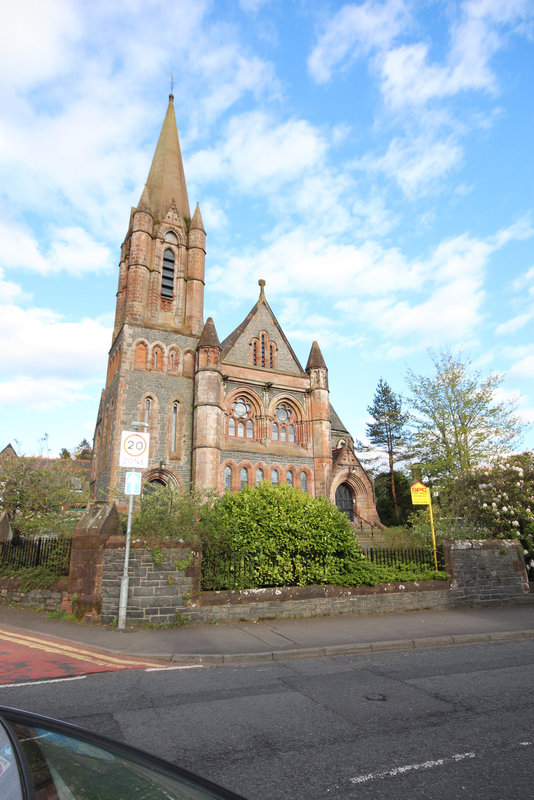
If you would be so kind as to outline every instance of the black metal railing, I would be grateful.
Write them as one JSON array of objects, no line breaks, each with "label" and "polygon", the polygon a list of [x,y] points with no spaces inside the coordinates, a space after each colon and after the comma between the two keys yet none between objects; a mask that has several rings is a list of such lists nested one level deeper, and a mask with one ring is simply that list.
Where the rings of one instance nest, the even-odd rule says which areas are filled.
[{"label": "black metal railing", "polygon": [[[369,560],[374,563],[381,566],[389,566],[393,567],[408,564],[415,564],[421,567],[429,567],[433,569],[435,565],[433,549],[420,547],[403,548],[368,547],[362,549]],[[444,556],[442,548],[438,547],[436,553],[437,561],[439,570],[445,570]]]},{"label": "black metal railing", "polygon": [[[229,590],[240,588],[247,589],[298,585],[290,578],[286,580],[280,572],[280,561],[276,554],[270,556],[260,552],[254,555],[243,552],[231,553],[206,550],[202,553],[201,586],[203,591]],[[389,548],[372,547],[363,548],[363,552],[370,561],[380,566],[400,566],[410,564],[435,569],[434,552],[431,548]],[[297,555],[294,560],[289,558],[288,573],[294,576],[298,571]],[[445,569],[442,548],[438,548],[436,554],[439,571]],[[317,561],[314,565],[320,571],[324,564]],[[269,578],[262,578],[262,575],[269,575]],[[273,576],[278,576],[278,580]]]},{"label": "black metal railing", "polygon": [[68,575],[72,545],[72,537],[59,536],[57,537],[25,538],[20,537],[9,542],[0,542],[0,567],[7,566],[17,568],[46,566],[61,575]]}]

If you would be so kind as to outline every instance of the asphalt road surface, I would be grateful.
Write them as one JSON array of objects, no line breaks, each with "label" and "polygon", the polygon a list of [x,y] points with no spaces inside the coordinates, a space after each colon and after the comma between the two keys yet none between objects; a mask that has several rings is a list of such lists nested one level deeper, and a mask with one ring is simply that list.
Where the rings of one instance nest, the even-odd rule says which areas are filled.
[{"label": "asphalt road surface", "polygon": [[129,670],[18,686],[14,684],[0,687],[0,703],[56,716],[146,749],[227,786],[253,800],[346,798],[420,800],[497,800],[534,796],[534,640],[524,640],[317,659],[301,659],[257,665],[196,667],[156,671]]}]

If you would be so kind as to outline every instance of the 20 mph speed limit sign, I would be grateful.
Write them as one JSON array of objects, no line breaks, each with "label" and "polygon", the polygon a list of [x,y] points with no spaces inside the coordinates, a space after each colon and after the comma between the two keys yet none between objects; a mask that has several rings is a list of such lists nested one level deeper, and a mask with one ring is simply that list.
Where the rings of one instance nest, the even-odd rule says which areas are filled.
[{"label": "20 mph speed limit sign", "polygon": [[121,437],[121,444],[119,466],[133,468],[145,468],[148,466],[149,444],[149,434],[136,432],[123,431]]}]

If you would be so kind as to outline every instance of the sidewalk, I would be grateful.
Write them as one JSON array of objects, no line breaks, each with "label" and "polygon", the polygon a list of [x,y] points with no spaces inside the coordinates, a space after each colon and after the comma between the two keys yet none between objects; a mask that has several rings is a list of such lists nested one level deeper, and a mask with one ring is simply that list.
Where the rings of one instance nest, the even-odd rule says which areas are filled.
[{"label": "sidewalk", "polygon": [[140,629],[130,628],[120,631],[115,627],[92,625],[47,618],[44,613],[0,605],[0,626],[55,637],[85,646],[91,646],[119,654],[143,657],[154,657],[181,663],[237,663],[278,660],[297,657],[360,653],[464,643],[529,638],[534,638],[534,601],[517,606],[419,611],[373,615],[342,615],[330,617],[207,625],[200,624],[168,629]]}]

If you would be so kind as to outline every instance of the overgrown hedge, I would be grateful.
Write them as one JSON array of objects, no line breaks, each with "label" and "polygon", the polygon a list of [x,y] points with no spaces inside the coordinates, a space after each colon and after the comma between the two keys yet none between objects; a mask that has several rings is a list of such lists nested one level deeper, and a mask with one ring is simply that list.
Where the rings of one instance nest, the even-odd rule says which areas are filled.
[{"label": "overgrown hedge", "polygon": [[[367,559],[359,546],[348,518],[324,496],[316,498],[296,488],[285,486],[275,487],[263,482],[258,488],[245,487],[241,492],[227,493],[220,499],[212,494],[184,495],[167,487],[155,491],[145,498],[132,526],[133,537],[143,538],[156,557],[159,545],[171,539],[195,547],[201,547],[203,563],[203,585],[212,589],[244,589],[267,585],[278,586],[329,584],[340,585],[375,585],[382,582],[420,580],[447,576],[416,564],[388,567],[373,564]],[[246,568],[241,568],[246,558]]]}]

